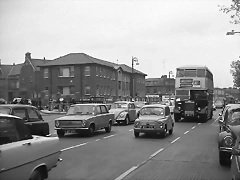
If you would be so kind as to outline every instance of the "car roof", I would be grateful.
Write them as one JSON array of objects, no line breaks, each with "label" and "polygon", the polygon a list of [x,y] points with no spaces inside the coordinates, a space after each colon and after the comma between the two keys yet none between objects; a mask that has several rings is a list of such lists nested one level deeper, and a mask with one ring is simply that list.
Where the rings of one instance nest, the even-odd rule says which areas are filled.
[{"label": "car roof", "polygon": [[0,117],[5,117],[16,118],[21,120],[21,118],[19,117],[7,114],[0,113]]},{"label": "car roof", "polygon": [[18,107],[26,107],[37,108],[31,105],[19,104],[1,104],[0,107],[7,107],[11,108]]},{"label": "car roof", "polygon": [[96,106],[101,105],[105,105],[107,104],[97,103],[82,103],[84,104],[80,103],[78,104],[74,104],[71,106],[82,105],[92,105]]},{"label": "car roof", "polygon": [[144,105],[143,107],[163,107],[161,108],[169,107],[167,105],[159,104],[152,104],[148,105]]},{"label": "car roof", "polygon": [[114,103],[133,103],[135,102],[123,101],[117,101]]},{"label": "car roof", "polygon": [[240,104],[228,104],[227,106],[231,107],[228,109],[230,111],[234,109],[240,108]]}]

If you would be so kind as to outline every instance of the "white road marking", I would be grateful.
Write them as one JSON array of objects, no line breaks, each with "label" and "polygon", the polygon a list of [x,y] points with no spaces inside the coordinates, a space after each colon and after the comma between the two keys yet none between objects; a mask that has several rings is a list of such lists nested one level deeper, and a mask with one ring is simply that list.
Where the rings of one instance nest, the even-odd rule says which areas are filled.
[{"label": "white road marking", "polygon": [[171,142],[171,144],[175,142],[181,138],[179,137],[177,138]]},{"label": "white road marking", "polygon": [[125,178],[125,177],[136,169],[138,168],[138,166],[134,166],[128,170],[115,179],[116,180],[121,180]]},{"label": "white road marking", "polygon": [[155,156],[160,153],[160,152],[164,150],[164,148],[162,148],[160,149],[154,153],[150,156],[151,158]]},{"label": "white road marking", "polygon": [[195,129],[197,127],[195,126],[194,126],[190,129]]},{"label": "white road marking", "polygon": [[97,139],[94,141],[99,141],[101,139]]},{"label": "white road marking", "polygon": [[185,134],[189,133],[189,131],[187,131],[183,134]]},{"label": "white road marking", "polygon": [[218,118],[210,125],[215,125],[216,122],[219,121],[219,116]]},{"label": "white road marking", "polygon": [[102,137],[105,139],[110,138],[116,136],[114,135],[109,135],[111,136]]},{"label": "white road marking", "polygon": [[65,151],[79,147],[86,145],[88,142],[80,144],[73,146],[69,147],[61,150],[61,152]]},{"label": "white road marking", "polygon": [[128,130],[131,131],[133,131],[133,129]]}]

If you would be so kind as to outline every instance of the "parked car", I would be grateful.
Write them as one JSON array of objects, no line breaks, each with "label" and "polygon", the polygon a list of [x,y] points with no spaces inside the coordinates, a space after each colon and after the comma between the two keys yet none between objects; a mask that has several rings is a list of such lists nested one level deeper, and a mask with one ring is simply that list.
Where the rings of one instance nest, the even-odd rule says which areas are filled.
[{"label": "parked car", "polygon": [[224,107],[224,103],[221,101],[217,101],[214,103],[216,108],[218,109],[222,109]]},{"label": "parked car", "polygon": [[42,180],[48,178],[48,172],[53,168],[57,166],[58,162],[63,160],[60,157],[61,152],[60,150],[59,139],[56,137],[51,137],[35,136],[31,134],[28,128],[22,119],[18,117],[12,115],[4,114],[0,114],[0,161],[1,159],[0,168],[0,180],[13,180],[17,179],[22,180]]},{"label": "parked car", "polygon": [[36,107],[30,105],[16,104],[6,104],[4,105],[0,105],[0,113],[12,115],[16,116],[21,118],[28,127],[31,133],[31,134],[35,135],[46,136],[50,136],[49,127],[49,123],[45,121],[44,120],[41,115],[39,111]]},{"label": "parked car", "polygon": [[134,135],[135,137],[139,137],[140,133],[152,133],[161,134],[164,138],[167,134],[168,131],[170,135],[171,134],[173,133],[174,124],[174,120],[173,120],[170,112],[170,108],[168,106],[159,104],[151,105],[146,105],[141,108],[138,119],[137,118],[134,124]]},{"label": "parked car", "polygon": [[240,125],[240,104],[234,104],[230,105],[227,105],[224,110],[223,114],[219,117],[220,131],[218,140],[219,158],[219,163],[224,166],[224,165],[228,165],[230,163],[230,159],[232,151],[233,142],[233,138],[230,130],[229,127],[237,126]]},{"label": "parked car", "polygon": [[93,135],[95,131],[103,129],[108,133],[111,132],[111,128],[113,123],[114,123],[114,114],[109,113],[109,112],[105,104],[73,104],[75,105],[71,105],[65,116],[56,119],[55,122],[55,130],[56,130],[59,137],[63,137],[66,133],[74,133],[87,132],[89,136]]},{"label": "parked car", "polygon": [[240,172],[239,168],[240,164],[240,134],[239,135],[240,131],[240,126],[233,126],[235,127],[230,127],[231,132],[233,139],[232,155],[230,159],[231,159],[231,168],[232,180],[240,180]]},{"label": "parked car", "polygon": [[117,101],[112,105],[110,110],[109,111],[109,112],[114,114],[114,118],[117,123],[119,124],[123,122],[126,126],[127,125],[132,122],[134,122],[137,117],[137,111],[135,107],[134,102],[122,101]]}]

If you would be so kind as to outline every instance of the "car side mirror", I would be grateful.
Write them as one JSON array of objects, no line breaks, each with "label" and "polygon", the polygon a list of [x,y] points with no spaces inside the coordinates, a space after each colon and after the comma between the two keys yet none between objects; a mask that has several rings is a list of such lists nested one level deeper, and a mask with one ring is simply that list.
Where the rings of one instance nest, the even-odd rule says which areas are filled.
[{"label": "car side mirror", "polygon": [[234,146],[232,149],[232,155],[235,155],[240,156],[240,150],[235,148]]}]

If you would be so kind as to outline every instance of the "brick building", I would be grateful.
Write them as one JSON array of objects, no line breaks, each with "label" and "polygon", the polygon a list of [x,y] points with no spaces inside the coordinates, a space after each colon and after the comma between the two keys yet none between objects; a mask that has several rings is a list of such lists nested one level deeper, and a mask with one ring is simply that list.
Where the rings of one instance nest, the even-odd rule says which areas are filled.
[{"label": "brick building", "polygon": [[134,69],[134,73],[132,75],[132,69],[126,65],[121,64],[117,64],[103,60],[95,58],[83,53],[71,53],[64,56],[58,58],[45,64],[39,65],[40,69],[41,69],[40,74],[41,79],[39,84],[41,88],[41,91],[45,91],[48,96],[54,98],[59,94],[63,96],[73,97],[76,99],[84,98],[88,98],[92,96],[103,96],[107,98],[117,99],[120,98],[130,98],[131,87],[130,83],[132,77],[134,79],[135,95],[139,97],[145,97],[145,78],[146,74],[143,73]]},{"label": "brick building", "polygon": [[175,79],[173,78],[168,78],[167,75],[164,75],[160,78],[150,78],[146,79],[146,91],[147,97],[151,98],[152,100],[150,101],[159,101],[161,100],[161,96],[166,95],[171,95],[175,93]]}]

